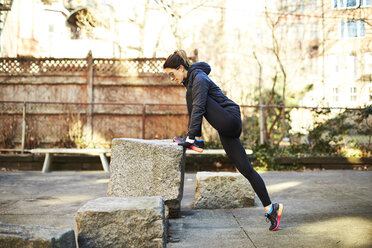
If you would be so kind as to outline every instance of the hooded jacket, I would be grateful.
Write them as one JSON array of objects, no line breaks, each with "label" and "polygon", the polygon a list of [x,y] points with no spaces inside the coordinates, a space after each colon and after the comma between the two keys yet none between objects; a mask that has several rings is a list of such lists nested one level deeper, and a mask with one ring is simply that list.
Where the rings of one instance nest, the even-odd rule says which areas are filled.
[{"label": "hooded jacket", "polygon": [[203,117],[206,112],[206,105],[208,97],[210,97],[219,104],[222,108],[229,108],[230,112],[232,110],[235,115],[240,117],[240,109],[238,105],[233,101],[228,98],[221,90],[208,76],[211,71],[211,67],[207,63],[203,62],[199,62],[191,65],[188,71],[187,76],[183,83],[186,88],[186,99],[189,117],[188,132],[188,136],[195,137],[201,136],[201,129],[202,121]]}]

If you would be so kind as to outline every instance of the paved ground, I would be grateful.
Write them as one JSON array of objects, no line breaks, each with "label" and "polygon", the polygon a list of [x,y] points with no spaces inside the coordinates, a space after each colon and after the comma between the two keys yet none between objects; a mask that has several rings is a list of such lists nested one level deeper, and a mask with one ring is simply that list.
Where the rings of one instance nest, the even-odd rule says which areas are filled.
[{"label": "paved ground", "polygon": [[[170,235],[167,247],[172,248],[186,247],[199,248],[281,247],[372,247],[372,171],[345,171],[287,172],[271,172],[261,173],[268,187],[272,200],[283,202],[285,207],[280,228],[276,233],[268,231],[269,224],[265,222],[264,213],[261,203],[256,198],[256,206],[251,208],[228,210],[191,210],[195,183],[195,174],[186,174],[184,198],[182,205],[182,218],[170,219]],[[74,215],[78,208],[90,199],[105,196],[107,188],[108,178],[103,172],[55,172],[44,174],[37,172],[0,172],[0,222],[33,225],[44,225],[76,229]]]}]

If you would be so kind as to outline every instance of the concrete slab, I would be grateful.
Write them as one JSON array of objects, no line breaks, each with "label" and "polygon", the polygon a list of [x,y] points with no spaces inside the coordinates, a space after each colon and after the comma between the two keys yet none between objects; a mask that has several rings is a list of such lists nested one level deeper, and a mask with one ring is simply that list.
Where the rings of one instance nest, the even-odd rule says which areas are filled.
[{"label": "concrete slab", "polygon": [[261,208],[233,210],[233,213],[249,235],[254,244],[258,247],[270,247],[274,244],[278,247],[372,247],[372,195],[370,189],[372,185],[372,174],[354,171],[323,171],[302,173],[294,172],[273,172],[261,174],[267,183],[269,191],[273,200],[283,202],[285,207],[279,232],[266,232],[268,226],[263,220]]},{"label": "concrete slab", "polygon": [[0,172],[0,192],[1,196],[0,203],[0,222],[9,223],[31,225],[42,225],[59,227],[64,228],[73,228],[76,232],[74,215],[77,210],[88,201],[96,198],[105,196],[107,191],[108,175],[103,172],[53,172],[46,174],[39,172]]},{"label": "concrete slab", "polygon": [[[287,172],[266,172],[261,174],[265,181],[273,201],[281,201],[285,207],[280,229],[276,232],[268,231],[269,224],[265,222],[264,211],[258,197],[254,207],[229,210],[195,210],[191,208],[193,201],[195,186],[195,174],[186,174],[184,193],[181,208],[181,218],[170,220],[168,248],[194,247],[212,248],[225,247],[237,248],[250,247],[372,247],[372,171],[340,171]],[[108,177],[103,171],[91,172],[68,172],[64,171],[45,174],[38,172],[0,172],[0,222],[30,225],[43,225],[76,229],[76,224],[74,218],[76,211],[89,200],[106,196]]]},{"label": "concrete slab", "polygon": [[[285,208],[280,229],[277,233],[268,231],[269,223],[266,223],[262,205],[257,197],[255,207],[230,210],[191,210],[191,203],[184,202],[183,209],[184,217],[179,219],[170,220],[170,241],[167,247],[277,247],[372,247],[372,194],[370,190],[372,183],[372,173],[365,171],[317,171],[313,172],[272,172],[260,173],[264,179],[272,200],[284,203]],[[185,192],[193,188],[189,185],[195,182],[194,174],[188,174],[185,183],[190,189],[185,188]],[[224,233],[218,232],[224,229]]]}]

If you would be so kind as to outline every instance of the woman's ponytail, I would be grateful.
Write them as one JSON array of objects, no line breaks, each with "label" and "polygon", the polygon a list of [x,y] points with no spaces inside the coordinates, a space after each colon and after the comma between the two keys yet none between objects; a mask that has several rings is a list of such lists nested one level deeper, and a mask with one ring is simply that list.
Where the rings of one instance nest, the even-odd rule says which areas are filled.
[{"label": "woman's ponytail", "polygon": [[187,71],[191,65],[189,58],[187,56],[186,52],[183,50],[177,50],[167,58],[163,66],[164,70],[166,68],[172,68],[176,69],[181,65],[183,65]]}]

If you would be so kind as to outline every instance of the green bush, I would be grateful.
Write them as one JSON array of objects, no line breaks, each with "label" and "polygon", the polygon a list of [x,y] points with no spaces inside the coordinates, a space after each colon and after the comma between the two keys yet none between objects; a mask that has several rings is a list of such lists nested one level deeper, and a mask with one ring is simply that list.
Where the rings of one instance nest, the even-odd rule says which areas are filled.
[{"label": "green bush", "polygon": [[[308,135],[300,134],[294,134],[291,136],[303,136],[305,141],[301,143],[292,142],[286,146],[276,144],[275,135],[271,141],[263,144],[259,144],[259,126],[250,122],[251,129],[247,132],[243,133],[241,140],[245,147],[252,149],[254,155],[256,160],[253,164],[258,170],[275,170],[300,169],[301,167],[296,161],[296,159],[307,157],[327,157],[346,156],[371,157],[371,143],[356,142],[354,139],[348,140],[344,137],[354,137],[362,136],[371,138],[372,127],[368,123],[367,119],[372,113],[372,106],[368,106],[367,108],[359,110],[346,110],[337,114],[333,113],[328,109],[313,109],[315,121],[313,129],[309,130]],[[294,161],[294,166],[283,166],[278,164],[277,157],[291,157]],[[219,140],[215,140],[206,144],[206,149],[221,149],[222,146]],[[257,117],[249,120],[251,122],[258,121]],[[287,130],[291,130],[289,126]]]}]

